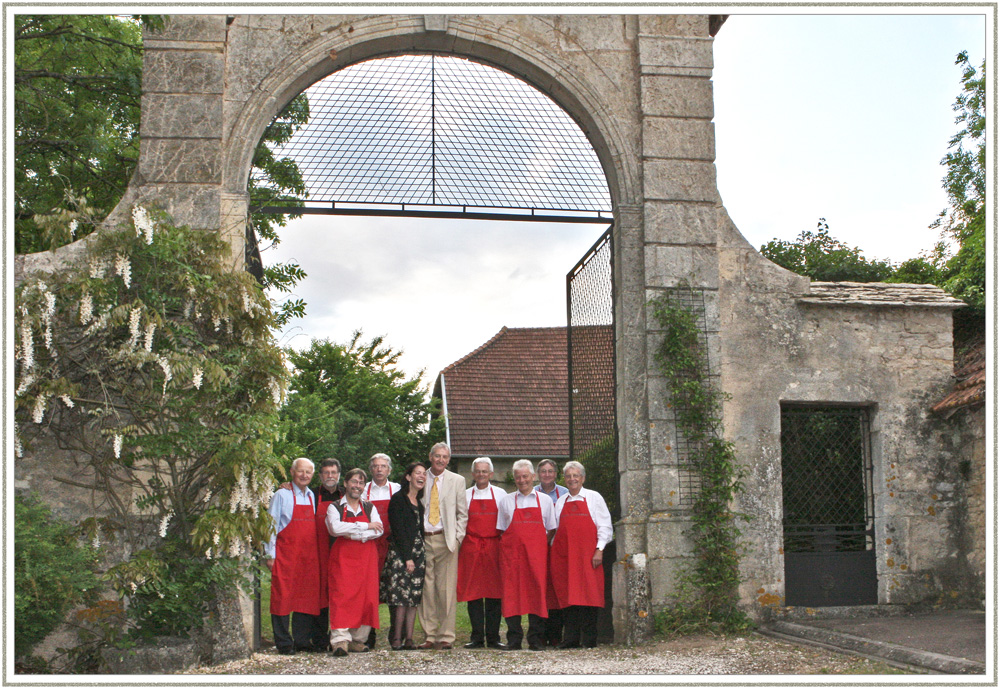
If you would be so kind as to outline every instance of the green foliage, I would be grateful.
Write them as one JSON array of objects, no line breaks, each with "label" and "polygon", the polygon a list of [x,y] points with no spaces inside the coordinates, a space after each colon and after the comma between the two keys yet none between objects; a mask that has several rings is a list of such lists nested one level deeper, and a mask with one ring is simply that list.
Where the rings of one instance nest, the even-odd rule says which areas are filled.
[{"label": "green foliage", "polygon": [[819,281],[877,282],[886,280],[893,275],[894,268],[889,260],[867,260],[859,248],[850,246],[832,237],[826,219],[820,218],[815,232],[803,230],[794,242],[775,239],[762,246],[760,251],[768,259],[792,271]]},{"label": "green foliage", "polygon": [[614,437],[609,435],[596,443],[576,459],[586,468],[586,485],[589,489],[597,491],[604,497],[612,517],[616,520],[620,515],[617,457]]},{"label": "green foliage", "polygon": [[[120,596],[131,596],[150,582],[212,580],[228,570],[227,558],[253,551],[269,538],[272,524],[266,509],[280,465],[270,446],[277,427],[277,411],[287,379],[283,356],[270,333],[275,321],[268,301],[250,274],[224,269],[227,246],[216,234],[175,227],[137,207],[133,214],[135,229],[101,232],[93,244],[88,263],[53,274],[31,277],[19,286],[15,296],[15,452],[22,453],[39,434],[51,434],[62,447],[72,449],[82,465],[74,475],[55,475],[54,479],[93,491],[96,515],[84,523],[92,540],[125,539],[134,555],[107,575]],[[176,538],[185,545],[183,558],[164,551],[162,538]],[[179,611],[180,619],[162,624],[184,626],[191,618]]]},{"label": "green foliage", "polygon": [[740,553],[738,520],[747,517],[732,511],[731,505],[736,495],[743,490],[742,471],[738,465],[732,445],[720,438],[723,395],[710,381],[707,354],[703,346],[696,316],[668,292],[649,303],[655,319],[664,330],[664,338],[653,356],[667,381],[669,407],[673,409],[678,428],[693,449],[688,463],[699,479],[699,490],[691,510],[692,527],[689,534],[693,544],[693,562],[680,573],[673,603],[657,615],[655,620],[658,631],[668,635],[711,631],[734,632],[748,629],[751,621],[738,606],[739,566]]},{"label": "green foliage", "polygon": [[428,422],[438,405],[437,400],[428,401],[428,390],[421,385],[420,376],[409,378],[396,366],[402,353],[385,344],[382,336],[363,343],[361,331],[356,331],[348,344],[342,345],[326,340],[314,340],[308,349],[300,352],[289,349],[288,358],[294,368],[288,401],[281,411],[282,434],[275,450],[289,458],[304,456],[316,459],[337,456],[344,464],[344,470],[359,466],[367,470],[368,460],[374,453],[383,452],[393,457],[395,473],[411,461],[424,461],[429,447],[443,436],[438,426],[428,427]]},{"label": "green foliage", "polygon": [[55,517],[49,508],[35,496],[26,497],[16,496],[14,502],[14,620],[16,631],[14,637],[15,657],[22,658],[28,656],[36,645],[59,625],[73,606],[92,600],[98,584],[94,571],[96,565],[94,551],[79,542],[80,532],[70,524]]}]

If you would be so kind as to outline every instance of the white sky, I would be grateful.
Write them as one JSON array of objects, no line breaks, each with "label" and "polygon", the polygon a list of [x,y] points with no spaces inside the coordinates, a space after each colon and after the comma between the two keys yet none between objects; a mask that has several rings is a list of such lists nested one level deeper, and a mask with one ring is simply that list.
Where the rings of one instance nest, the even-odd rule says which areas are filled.
[{"label": "white sky", "polygon": [[[731,15],[714,44],[714,81],[718,184],[724,205],[743,234],[756,247],[775,237],[790,240],[825,217],[833,236],[863,250],[868,257],[902,261],[932,247],[938,233],[928,228],[948,202],[940,184],[945,171],[939,164],[956,129],[952,104],[960,89],[961,72],[953,58],[965,49],[977,66],[985,54],[987,22],[983,15]],[[382,334],[394,348],[405,350],[400,365],[411,374],[425,368],[428,386],[439,370],[483,344],[502,327],[565,325],[565,276],[605,227],[324,216],[308,216],[289,224],[280,246],[263,254],[265,261],[296,260],[309,275],[295,291],[308,302],[308,314],[283,334],[283,343],[303,349],[313,337],[343,342],[359,327],[367,337]]]}]

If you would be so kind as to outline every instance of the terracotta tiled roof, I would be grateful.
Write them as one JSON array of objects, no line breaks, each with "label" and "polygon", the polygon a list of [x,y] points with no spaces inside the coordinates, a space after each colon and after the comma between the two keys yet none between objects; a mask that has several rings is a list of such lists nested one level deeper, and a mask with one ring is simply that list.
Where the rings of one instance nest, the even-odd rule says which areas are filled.
[{"label": "terracotta tiled roof", "polygon": [[[541,456],[564,457],[569,454],[566,328],[511,328],[503,327],[489,342],[442,370],[452,452],[456,456]],[[441,396],[439,376],[434,394]]]},{"label": "terracotta tiled roof", "polygon": [[940,402],[931,408],[932,412],[947,416],[962,408],[984,403],[986,387],[986,369],[985,342],[980,342],[968,350],[957,363],[954,373],[956,383],[953,391]]}]

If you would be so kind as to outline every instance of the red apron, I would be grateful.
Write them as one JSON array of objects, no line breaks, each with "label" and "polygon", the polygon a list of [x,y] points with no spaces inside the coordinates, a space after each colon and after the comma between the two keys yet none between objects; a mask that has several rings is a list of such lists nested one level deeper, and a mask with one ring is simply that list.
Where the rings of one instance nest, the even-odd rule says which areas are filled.
[{"label": "red apron", "polygon": [[[378,610],[379,578],[376,569],[378,561],[377,550],[374,540],[363,542],[344,537],[337,537],[330,549],[328,564],[329,608],[330,629],[354,629],[364,625],[379,628],[379,614]],[[370,522],[363,509],[356,516],[346,512],[343,522]],[[334,509],[341,509],[338,503]]]},{"label": "red apron", "polygon": [[461,545],[458,564],[457,600],[461,602],[487,598],[498,599],[502,597],[502,587],[500,573],[500,539],[502,532],[496,528],[498,511],[491,485],[489,499],[472,499],[469,506],[466,533]]},{"label": "red apron", "polygon": [[603,608],[605,604],[603,567],[593,568],[592,561],[597,542],[597,527],[589,511],[586,499],[565,502],[560,516],[559,523],[551,548],[550,566],[551,577],[557,600],[557,607],[564,608],[573,605],[591,606]]},{"label": "red apron", "polygon": [[390,499],[386,499],[374,501],[370,500],[371,486],[370,482],[366,494],[365,500],[373,504],[379,515],[383,523],[384,530],[381,536],[375,540],[378,556],[378,575],[380,578],[386,560],[389,544],[389,538],[391,530],[388,518],[388,507],[391,496],[391,486],[387,481],[387,485],[390,495]]},{"label": "red apron", "polygon": [[548,543],[539,500],[536,492],[536,507],[517,508],[517,496],[510,526],[502,534],[501,547],[502,613],[504,617],[534,614],[547,619],[546,584]]},{"label": "red apron", "polygon": [[320,583],[320,594],[319,598],[320,608],[328,608],[328,563],[330,547],[329,531],[326,525],[326,515],[328,507],[337,505],[332,501],[323,501],[318,499],[315,519],[317,547],[319,561]]},{"label": "red apron", "polygon": [[294,504],[291,522],[276,535],[276,557],[272,566],[271,585],[270,614],[282,616],[295,612],[318,615],[320,610],[320,590],[319,567],[313,505]]}]

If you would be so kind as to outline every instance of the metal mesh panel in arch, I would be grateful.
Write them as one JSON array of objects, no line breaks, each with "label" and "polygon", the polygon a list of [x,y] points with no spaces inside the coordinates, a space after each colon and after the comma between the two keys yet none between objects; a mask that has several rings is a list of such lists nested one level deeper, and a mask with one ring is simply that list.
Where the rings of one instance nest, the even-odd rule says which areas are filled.
[{"label": "metal mesh panel in arch", "polygon": [[609,228],[567,276],[570,413],[570,453],[572,459],[578,460],[589,453],[602,452],[616,458],[615,393],[615,350],[614,345],[612,228]]},{"label": "metal mesh panel in arch", "polygon": [[606,182],[597,155],[577,123],[545,94],[506,72],[461,58],[430,55],[407,55],[364,61],[335,72],[306,90],[311,118],[286,144],[274,150],[278,158],[293,158],[302,174],[310,201],[342,203],[407,204],[550,210],[608,211],[612,208]]}]

